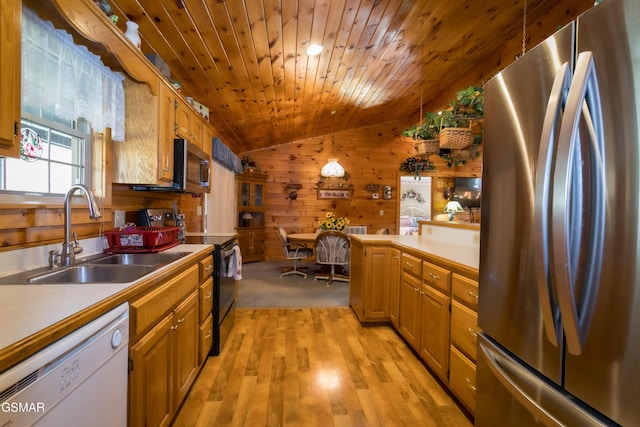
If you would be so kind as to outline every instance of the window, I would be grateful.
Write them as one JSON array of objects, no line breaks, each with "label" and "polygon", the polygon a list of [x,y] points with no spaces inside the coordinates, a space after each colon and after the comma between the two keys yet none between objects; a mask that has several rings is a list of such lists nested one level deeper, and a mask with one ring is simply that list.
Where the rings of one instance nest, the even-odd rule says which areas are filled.
[{"label": "window", "polygon": [[23,142],[20,159],[0,158],[0,190],[7,191],[49,194],[64,194],[74,184],[89,184],[90,162],[90,141],[89,126],[82,120],[75,126],[82,129],[74,129],[59,123],[49,122],[41,118],[31,120],[21,119],[21,133]]}]

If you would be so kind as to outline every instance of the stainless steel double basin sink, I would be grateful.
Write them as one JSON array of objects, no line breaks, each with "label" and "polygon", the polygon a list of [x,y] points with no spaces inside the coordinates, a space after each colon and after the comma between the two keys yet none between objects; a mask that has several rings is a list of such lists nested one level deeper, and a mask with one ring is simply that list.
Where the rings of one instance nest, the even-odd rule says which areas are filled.
[{"label": "stainless steel double basin sink", "polygon": [[144,253],[101,255],[94,256],[78,261],[75,265],[51,268],[45,267],[27,271],[9,276],[1,277],[0,284],[81,284],[104,283],[127,283],[138,279],[156,270],[189,254],[189,252],[169,252],[167,253]]}]

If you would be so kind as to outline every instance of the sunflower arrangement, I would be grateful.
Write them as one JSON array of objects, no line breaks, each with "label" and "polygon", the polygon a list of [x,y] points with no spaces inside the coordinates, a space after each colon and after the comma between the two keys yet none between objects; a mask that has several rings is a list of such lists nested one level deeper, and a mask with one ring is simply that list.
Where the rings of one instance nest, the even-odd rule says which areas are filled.
[{"label": "sunflower arrangement", "polygon": [[320,228],[323,230],[333,230],[342,231],[349,225],[350,221],[347,217],[338,217],[332,212],[327,212],[324,219],[320,224]]}]

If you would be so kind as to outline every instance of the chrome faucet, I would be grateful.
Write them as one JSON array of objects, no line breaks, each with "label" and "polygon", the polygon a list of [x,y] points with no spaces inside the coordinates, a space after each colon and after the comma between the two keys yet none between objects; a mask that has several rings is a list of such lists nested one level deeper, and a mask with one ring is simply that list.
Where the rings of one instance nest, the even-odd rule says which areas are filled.
[{"label": "chrome faucet", "polygon": [[94,197],[90,190],[85,185],[77,184],[71,187],[65,195],[64,204],[64,240],[62,246],[62,254],[57,251],[49,251],[49,265],[51,268],[56,265],[67,266],[75,264],[75,255],[82,252],[83,249],[79,245],[76,232],[72,238],[71,227],[71,199],[74,193],[78,190],[82,190],[87,198],[90,216],[91,219],[97,219],[102,217]]}]

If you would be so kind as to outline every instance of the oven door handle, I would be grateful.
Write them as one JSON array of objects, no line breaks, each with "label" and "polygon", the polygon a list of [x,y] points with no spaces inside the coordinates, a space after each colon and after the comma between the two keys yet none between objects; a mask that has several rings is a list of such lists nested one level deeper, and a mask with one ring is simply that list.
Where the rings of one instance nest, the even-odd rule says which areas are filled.
[{"label": "oven door handle", "polygon": [[235,243],[231,245],[229,250],[222,252],[222,256],[223,258],[227,258],[231,256],[235,251],[235,249],[234,248],[238,246],[237,243]]}]

